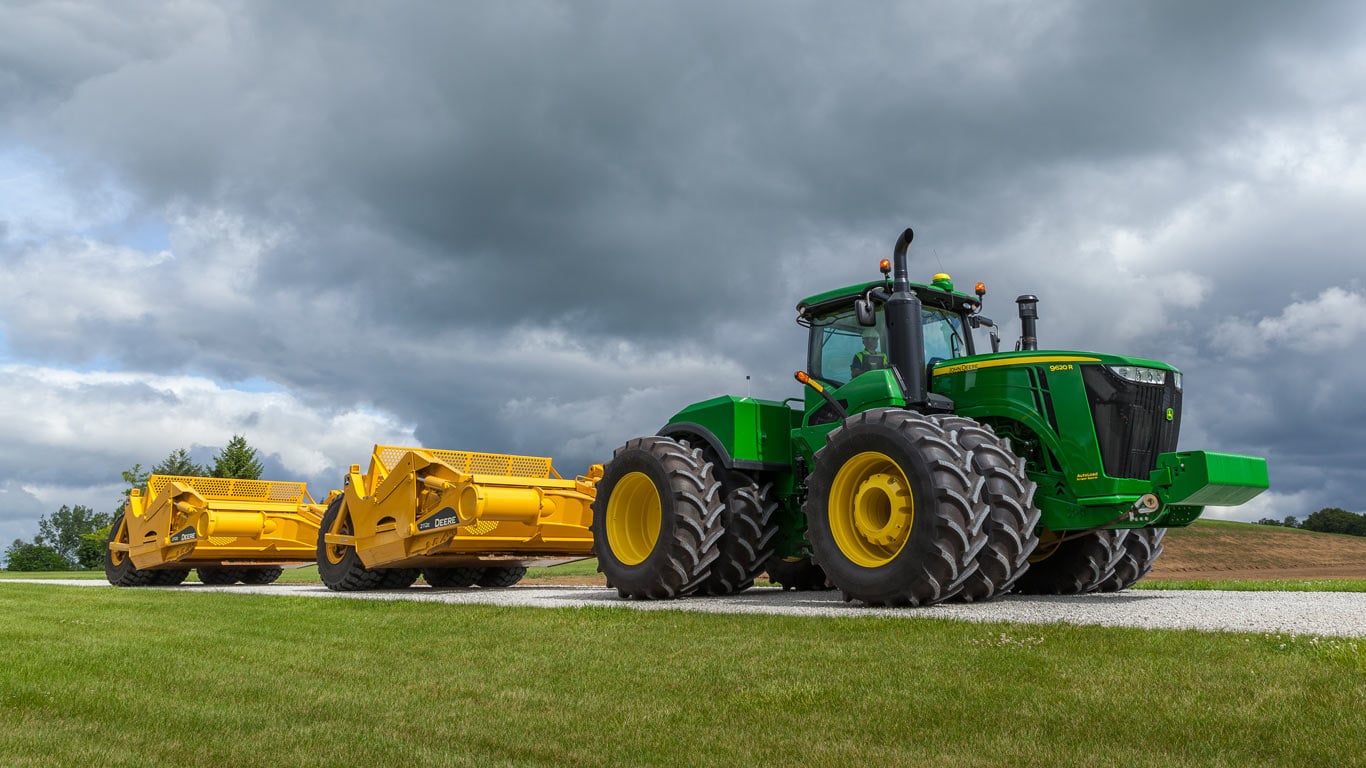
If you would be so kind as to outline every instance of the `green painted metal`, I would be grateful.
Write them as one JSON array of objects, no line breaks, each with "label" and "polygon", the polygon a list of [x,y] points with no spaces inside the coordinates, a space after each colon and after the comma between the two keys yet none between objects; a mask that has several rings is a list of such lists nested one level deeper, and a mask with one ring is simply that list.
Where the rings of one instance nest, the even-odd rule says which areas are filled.
[{"label": "green painted metal", "polygon": [[1161,454],[1158,458],[1157,467],[1151,474],[1152,482],[1160,499],[1166,504],[1235,506],[1246,502],[1270,486],[1266,462],[1264,458],[1202,451]]}]

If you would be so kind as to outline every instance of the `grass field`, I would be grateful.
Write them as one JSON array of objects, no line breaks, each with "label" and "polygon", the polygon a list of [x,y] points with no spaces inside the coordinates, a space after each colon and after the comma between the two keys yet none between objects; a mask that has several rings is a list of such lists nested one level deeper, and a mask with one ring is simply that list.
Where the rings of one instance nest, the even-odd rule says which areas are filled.
[{"label": "grass field", "polygon": [[933,620],[843,619],[709,615],[602,608],[549,610],[0,584],[0,641],[9,652],[0,677],[0,762],[7,766],[181,766],[856,765],[988,766],[1362,765],[1361,735],[1366,726],[1366,642],[1297,637],[1052,626],[984,625]]}]

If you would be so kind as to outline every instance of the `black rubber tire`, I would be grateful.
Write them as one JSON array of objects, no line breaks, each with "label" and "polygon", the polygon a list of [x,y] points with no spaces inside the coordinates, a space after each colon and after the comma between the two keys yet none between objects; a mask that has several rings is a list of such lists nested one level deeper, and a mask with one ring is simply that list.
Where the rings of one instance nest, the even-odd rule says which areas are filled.
[{"label": "black rubber tire", "polygon": [[512,586],[520,582],[527,572],[526,567],[516,566],[508,566],[506,567],[485,567],[476,582],[480,587],[491,588],[503,588]]},{"label": "black rubber tire", "polygon": [[1124,541],[1124,551],[1117,564],[1113,575],[1102,583],[1097,591],[1104,592],[1112,592],[1127,589],[1147,575],[1164,550],[1162,542],[1166,534],[1167,528],[1130,529]]},{"label": "black rubber tire", "polygon": [[724,504],[721,519],[724,532],[718,545],[718,556],[712,567],[711,573],[699,588],[699,593],[716,596],[739,593],[752,587],[755,579],[764,569],[773,552],[771,543],[779,530],[774,517],[778,507],[771,482],[760,485],[737,473],[730,473],[737,485],[724,494]]},{"label": "black rubber tire", "polygon": [[[593,549],[603,574],[623,598],[667,599],[690,595],[709,577],[723,532],[721,517],[723,507],[719,483],[701,451],[671,438],[654,436],[630,440],[615,453],[598,484],[592,523]],[[606,522],[615,489],[624,478],[640,473],[653,485],[661,507],[660,528],[646,557],[629,566],[616,555]],[[617,509],[618,513],[629,514],[630,510]]]},{"label": "black rubber tire", "polygon": [[1024,594],[1049,594],[1068,595],[1094,592],[1113,576],[1116,568],[1126,551],[1124,544],[1128,530],[1094,530],[1080,535],[1064,532],[1063,536],[1078,536],[1056,544],[1042,540],[1031,560],[1030,569],[1015,583],[1015,591]]},{"label": "black rubber tire", "polygon": [[406,589],[412,586],[420,576],[420,569],[382,569],[378,570],[383,576],[376,589],[391,590]]},{"label": "black rubber tire", "polygon": [[[847,600],[857,599],[871,606],[928,606],[956,596],[977,567],[976,557],[987,541],[982,529],[988,511],[978,499],[983,479],[974,472],[970,455],[959,447],[932,417],[906,410],[889,408],[868,410],[852,416],[829,434],[826,445],[815,456],[806,502],[807,534],[817,563]],[[901,491],[910,495],[915,509],[903,542],[885,563],[873,566],[858,564],[840,548],[832,531],[830,501],[835,483],[847,461],[868,453],[877,453],[894,462],[910,486]],[[855,500],[841,499],[841,504],[853,504]]]},{"label": "black rubber tire", "polygon": [[971,452],[973,470],[986,481],[980,485],[978,500],[987,506],[988,514],[982,528],[988,540],[976,557],[977,569],[965,582],[962,590],[955,599],[965,602],[981,602],[1006,594],[1029,567],[1028,559],[1038,543],[1037,526],[1042,512],[1032,503],[1037,484],[1027,477],[1025,460],[1012,452],[1008,439],[997,436],[990,426],[962,416],[938,416],[938,423],[952,435],[961,449]]},{"label": "black rubber tire", "polygon": [[448,568],[429,568],[421,570],[421,575],[428,585],[434,588],[465,588],[473,586],[483,573],[484,568],[474,567],[450,567]]},{"label": "black rubber tire", "polygon": [[245,585],[266,585],[271,584],[278,580],[284,571],[282,567],[260,566],[258,567],[246,567],[239,570],[240,581]]},{"label": "black rubber tire", "polygon": [[334,591],[358,591],[380,588],[386,577],[386,571],[366,569],[353,547],[344,547],[338,561],[334,563],[329,553],[329,547],[324,538],[327,532],[337,526],[341,532],[348,533],[353,530],[349,517],[338,522],[338,518],[342,516],[343,495],[339,495],[329,505],[322,519],[319,529],[317,551],[318,572],[325,586]]},{"label": "black rubber tire", "polygon": [[191,569],[161,569],[163,570],[149,571],[152,575],[152,579],[149,581],[148,586],[176,586],[181,584],[187,579]]},{"label": "black rubber tire", "polygon": [[231,585],[240,580],[240,569],[236,568],[216,566],[201,566],[196,569],[200,582],[205,585]]},{"label": "black rubber tire", "polygon": [[[154,571],[141,570],[135,567],[127,552],[121,552],[116,556],[114,552],[106,546],[104,554],[104,564],[107,580],[111,585],[125,587],[149,586],[155,578]],[[124,514],[120,513],[113,521],[107,542],[112,543],[122,534],[126,544],[127,530],[123,523]]]},{"label": "black rubber tire", "polygon": [[824,571],[808,557],[790,559],[773,556],[764,564],[769,580],[781,586],[783,590],[808,591],[828,590],[833,588]]}]

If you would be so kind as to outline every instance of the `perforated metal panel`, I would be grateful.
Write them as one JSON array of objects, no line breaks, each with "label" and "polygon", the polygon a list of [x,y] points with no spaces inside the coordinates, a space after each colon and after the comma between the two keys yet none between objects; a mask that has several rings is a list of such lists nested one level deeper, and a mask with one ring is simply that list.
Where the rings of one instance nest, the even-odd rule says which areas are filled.
[{"label": "perforated metal panel", "polygon": [[152,475],[147,483],[150,496],[154,498],[173,482],[189,486],[206,499],[217,500],[249,500],[297,504],[306,496],[306,484],[301,482],[290,482]]},{"label": "perforated metal panel", "polygon": [[552,459],[543,457],[534,457],[429,449],[376,446],[375,456],[386,471],[391,471],[404,454],[410,451],[423,450],[453,469],[470,474],[485,474],[532,478],[549,478],[553,476]]},{"label": "perforated metal panel", "polygon": [[461,534],[479,536],[489,533],[498,527],[499,523],[495,521],[491,521],[481,520],[470,526],[462,526],[457,529]]}]

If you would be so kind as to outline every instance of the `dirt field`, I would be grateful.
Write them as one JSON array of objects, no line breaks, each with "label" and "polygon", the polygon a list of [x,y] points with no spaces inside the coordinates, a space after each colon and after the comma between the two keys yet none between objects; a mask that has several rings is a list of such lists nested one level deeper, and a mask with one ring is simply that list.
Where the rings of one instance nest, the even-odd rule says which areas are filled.
[{"label": "dirt field", "polygon": [[1279,579],[1366,578],[1366,537],[1316,533],[1278,527],[1216,521],[1200,521],[1189,528],[1170,530],[1164,543],[1165,551],[1148,578],[1169,580],[1208,579],[1264,580]]}]

